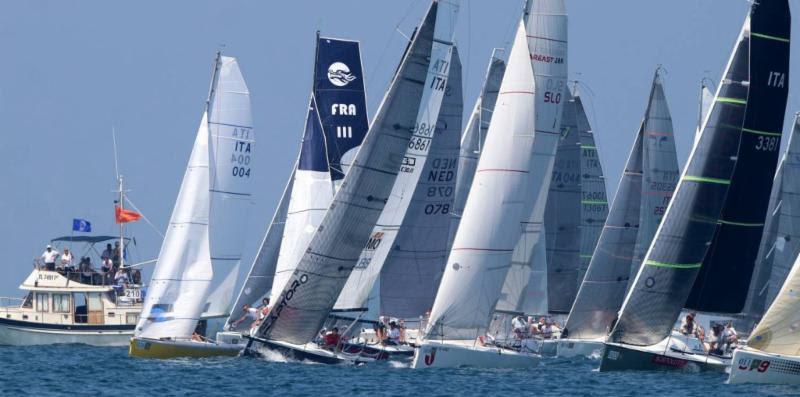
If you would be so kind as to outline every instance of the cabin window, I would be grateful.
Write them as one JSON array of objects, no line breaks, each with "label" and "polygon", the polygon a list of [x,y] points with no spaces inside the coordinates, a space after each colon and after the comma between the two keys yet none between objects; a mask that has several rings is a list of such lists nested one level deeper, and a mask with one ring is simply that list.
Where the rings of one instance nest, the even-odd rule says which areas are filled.
[{"label": "cabin window", "polygon": [[138,322],[139,317],[139,313],[127,313],[126,316],[126,324],[133,325],[137,324]]},{"label": "cabin window", "polygon": [[53,311],[57,313],[70,313],[70,294],[62,293],[53,294]]},{"label": "cabin window", "polygon": [[29,292],[24,299],[22,304],[22,308],[32,308],[33,306],[33,302],[34,294],[33,292]]},{"label": "cabin window", "polygon": [[88,311],[103,311],[103,305],[101,295],[100,293],[87,293],[87,305]]},{"label": "cabin window", "polygon": [[36,310],[40,312],[49,312],[49,294],[47,293],[37,293],[36,296]]}]

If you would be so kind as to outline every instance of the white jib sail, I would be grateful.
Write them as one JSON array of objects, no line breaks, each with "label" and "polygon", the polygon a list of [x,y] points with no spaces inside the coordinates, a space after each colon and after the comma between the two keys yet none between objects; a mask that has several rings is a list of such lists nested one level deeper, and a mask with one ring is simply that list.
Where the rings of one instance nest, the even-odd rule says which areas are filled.
[{"label": "white jib sail", "polygon": [[447,339],[473,339],[485,332],[507,273],[514,245],[521,233],[519,222],[527,217],[526,209],[531,207],[530,183],[534,133],[535,84],[523,20],[518,28],[481,157],[455,240],[432,311],[426,338],[432,339],[441,336]]},{"label": "white jib sail", "polygon": [[[375,283],[378,277],[404,219],[426,161],[430,147],[429,140],[416,137],[409,145],[391,193],[367,244],[346,283],[334,307],[338,309],[364,308]],[[425,135],[433,134],[439,114],[449,73],[456,12],[446,11],[445,7],[457,10],[456,5],[440,3],[437,15],[430,60],[438,60],[430,66],[421,100],[415,130],[429,131]]]},{"label": "white jib sail", "polygon": [[[563,0],[536,0],[528,17],[526,27],[531,63],[535,74],[537,91],[536,102],[535,146],[533,152],[532,181],[528,193],[535,197],[526,219],[520,225],[523,231],[515,248],[503,293],[497,306],[499,310],[520,311],[521,296],[532,278],[546,275],[546,266],[544,252],[544,213],[560,131],[560,122],[564,103],[567,99],[566,85],[567,73],[567,21],[566,8]],[[530,294],[546,296],[546,291],[537,292],[529,291]],[[546,286],[546,282],[536,282],[540,286]]]}]

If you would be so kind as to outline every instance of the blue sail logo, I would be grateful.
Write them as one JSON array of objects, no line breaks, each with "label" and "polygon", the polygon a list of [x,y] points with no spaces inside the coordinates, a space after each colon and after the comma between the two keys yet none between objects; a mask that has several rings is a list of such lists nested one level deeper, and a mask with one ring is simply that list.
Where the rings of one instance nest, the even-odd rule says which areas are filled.
[{"label": "blue sail logo", "polygon": [[341,62],[335,62],[329,66],[328,71],[328,78],[330,82],[334,85],[338,87],[344,87],[357,78],[353,75],[347,65]]}]

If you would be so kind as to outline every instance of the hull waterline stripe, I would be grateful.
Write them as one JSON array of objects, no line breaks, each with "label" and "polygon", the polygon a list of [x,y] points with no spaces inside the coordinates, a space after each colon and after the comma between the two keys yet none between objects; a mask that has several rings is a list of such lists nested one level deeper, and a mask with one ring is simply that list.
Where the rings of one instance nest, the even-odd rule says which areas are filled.
[{"label": "hull waterline stripe", "polygon": [[751,32],[751,36],[754,37],[765,39],[773,40],[786,43],[790,43],[790,39],[774,36],[772,36],[764,34],[759,33]]},{"label": "hull waterline stripe", "polygon": [[730,180],[697,176],[686,175],[683,179],[684,181],[701,182],[712,183],[726,185],[730,185]]},{"label": "hull waterline stripe", "polygon": [[688,263],[690,264],[672,263],[662,262],[650,260],[645,260],[645,264],[650,266],[670,268],[683,269],[689,269],[700,268],[702,264],[700,263]]}]

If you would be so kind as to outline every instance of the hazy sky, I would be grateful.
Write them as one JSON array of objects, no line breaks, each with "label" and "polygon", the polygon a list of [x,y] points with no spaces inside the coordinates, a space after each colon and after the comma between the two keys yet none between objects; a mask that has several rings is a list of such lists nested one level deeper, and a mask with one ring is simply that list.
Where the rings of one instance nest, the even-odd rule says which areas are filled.
[{"label": "hazy sky", "polygon": [[[361,40],[370,111],[373,115],[409,36],[430,0],[166,1],[133,1],[8,0],[0,2],[0,44],[4,53],[0,68],[0,113],[4,138],[0,143],[0,220],[0,247],[3,253],[0,295],[19,296],[17,288],[50,238],[70,233],[72,217],[88,218],[98,233],[114,233],[113,208],[114,171],[111,128],[117,128],[121,169],[131,190],[130,197],[162,231],[168,223],[206,97],[214,54],[224,43],[224,53],[237,57],[252,94],[257,142],[253,175],[256,193],[252,221],[246,228],[245,267],[250,263],[297,154],[311,83],[316,29],[327,35]],[[612,196],[645,107],[654,68],[661,63],[666,69],[666,92],[674,121],[680,161],[685,162],[697,118],[698,83],[704,75],[718,81],[749,6],[746,0],[599,1],[595,0],[566,0],[569,14],[569,78],[578,78],[590,88],[583,89]],[[464,66],[465,109],[472,109],[492,48],[507,46],[524,0],[464,0],[457,36]],[[161,238],[142,222],[131,227],[137,237],[139,261],[157,257]],[[795,111],[800,110],[800,94],[791,91],[786,120],[787,129]],[[800,33],[800,1],[792,0],[796,15],[793,29]],[[792,73],[798,76],[798,44],[793,43]]]}]

